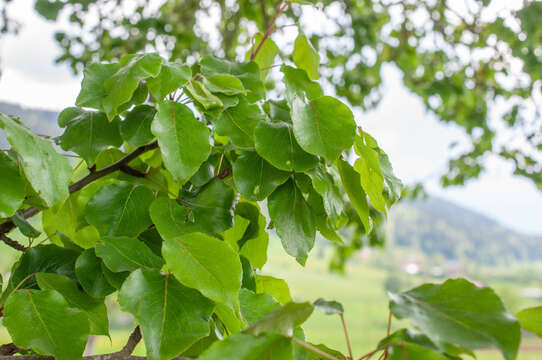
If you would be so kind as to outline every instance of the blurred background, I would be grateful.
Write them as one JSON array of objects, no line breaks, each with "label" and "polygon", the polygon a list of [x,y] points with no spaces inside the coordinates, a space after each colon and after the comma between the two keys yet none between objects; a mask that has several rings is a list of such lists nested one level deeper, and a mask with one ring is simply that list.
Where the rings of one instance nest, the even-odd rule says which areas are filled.
[{"label": "blurred background", "polygon": [[[355,240],[339,251],[322,237],[304,269],[284,254],[277,238],[271,240],[269,261],[262,272],[287,279],[296,300],[313,300],[321,296],[343,302],[356,353],[368,352],[385,334],[387,319],[387,291],[398,292],[428,281],[437,282],[449,277],[463,276],[494,288],[512,312],[542,303],[542,197],[539,162],[542,52],[541,1],[412,1],[325,1],[313,6],[295,6],[276,22],[279,28],[272,37],[286,54],[297,33],[296,18],[322,56],[322,85],[354,106],[358,124],[374,136],[389,156],[396,174],[411,191],[396,205],[373,239]],[[211,53],[232,58],[243,58],[252,37],[268,23],[278,1],[140,1],[88,0],[82,1],[0,0],[0,112],[19,116],[33,131],[53,137],[61,133],[55,119],[64,107],[73,106],[80,87],[83,66],[96,59],[114,60],[129,52],[155,51],[193,63],[197,54]],[[338,319],[315,314],[306,326],[307,338],[346,350]],[[112,339],[96,338],[92,346],[101,353],[122,347],[133,320],[112,306]],[[534,337],[524,337],[520,359],[542,359],[542,342]],[[0,273],[7,274],[12,264],[10,248],[0,247]],[[498,359],[497,352],[480,352],[480,359]],[[267,81],[280,92],[280,85],[274,84],[274,68]],[[8,342],[6,332],[0,325],[0,343]],[[8,146],[0,136],[0,149]]]}]

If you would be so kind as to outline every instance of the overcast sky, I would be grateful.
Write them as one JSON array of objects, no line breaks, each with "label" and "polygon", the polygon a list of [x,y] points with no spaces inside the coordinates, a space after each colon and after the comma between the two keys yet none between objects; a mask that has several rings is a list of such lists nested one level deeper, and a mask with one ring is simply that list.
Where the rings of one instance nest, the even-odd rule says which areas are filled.
[{"label": "overcast sky", "polygon": [[[488,169],[479,179],[469,182],[466,186],[443,189],[438,184],[439,175],[445,171],[450,152],[449,146],[452,142],[465,140],[463,133],[458,127],[438,122],[435,117],[426,112],[420,100],[401,85],[401,73],[391,66],[387,66],[384,70],[386,96],[378,108],[374,111],[357,115],[357,121],[365,130],[373,134],[390,157],[397,175],[407,183],[423,181],[429,192],[489,216],[514,229],[525,233],[542,234],[542,193],[531,182],[512,175],[513,165],[497,158],[488,159]],[[2,76],[0,80],[0,101],[9,101],[29,107],[36,107],[57,110],[73,105],[80,88],[80,77],[74,77],[67,65],[55,65],[53,59],[60,53],[53,38],[55,26],[34,14],[31,0],[19,0],[12,5],[13,14],[24,23],[18,36],[3,37],[0,43],[0,52]]]}]

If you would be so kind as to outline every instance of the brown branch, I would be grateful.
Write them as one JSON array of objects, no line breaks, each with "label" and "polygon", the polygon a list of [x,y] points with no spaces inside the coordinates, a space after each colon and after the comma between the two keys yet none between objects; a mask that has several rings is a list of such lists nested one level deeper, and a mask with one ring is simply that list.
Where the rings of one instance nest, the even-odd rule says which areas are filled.
[{"label": "brown branch", "polygon": [[123,349],[119,351],[119,354],[130,355],[131,355],[137,345],[140,341],[142,337],[141,335],[141,331],[139,326],[137,326],[131,334],[126,344],[123,348]]},{"label": "brown branch", "polygon": [[263,45],[266,39],[270,36],[273,31],[273,29],[275,22],[280,14],[287,8],[290,2],[289,0],[282,0],[279,5],[275,14],[266,30],[266,31],[256,49],[251,55],[250,60],[253,61],[256,57],[258,53]]},{"label": "brown branch", "polygon": [[339,316],[341,320],[342,325],[344,330],[345,337],[349,354],[349,358],[352,360],[354,360],[353,352],[352,349],[350,339],[347,328],[344,316],[344,314],[340,313]]},{"label": "brown branch", "polygon": [[229,167],[223,171],[219,173],[219,174],[215,176],[220,179],[224,179],[229,176],[232,172],[232,168],[231,166]]},{"label": "brown branch", "polygon": [[10,246],[15,249],[23,252],[27,249],[25,246],[10,238],[4,234],[0,233],[0,240],[1,240],[9,246]]},{"label": "brown branch", "polygon": [[148,175],[138,170],[127,165],[123,165],[119,170],[129,175],[142,178]]},{"label": "brown branch", "polygon": [[[88,175],[71,185],[70,185],[69,190],[70,194],[80,190],[91,183],[116,171],[120,170],[133,160],[142,154],[158,147],[157,140],[151,143],[140,147],[116,162],[102,169],[95,171],[91,171]],[[5,235],[15,228],[15,224],[10,220],[0,224],[0,239],[7,244],[17,250],[24,251],[21,244],[13,244],[14,241],[8,238]],[[30,207],[22,212],[22,217],[26,219],[39,213],[41,210],[35,207]]]}]

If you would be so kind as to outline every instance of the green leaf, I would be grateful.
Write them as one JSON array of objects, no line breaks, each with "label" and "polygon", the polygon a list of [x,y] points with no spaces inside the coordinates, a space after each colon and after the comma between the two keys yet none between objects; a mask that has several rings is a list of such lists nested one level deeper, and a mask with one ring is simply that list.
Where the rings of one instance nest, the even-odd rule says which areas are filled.
[{"label": "green leaf", "polygon": [[156,113],[154,107],[147,105],[138,105],[131,110],[126,116],[124,120],[120,125],[120,133],[123,139],[132,146],[138,147],[146,144],[153,140],[154,136],[151,131],[151,125]]},{"label": "green leaf", "polygon": [[106,306],[103,301],[95,299],[91,297],[79,289],[76,282],[63,275],[47,273],[37,273],[36,278],[40,289],[45,290],[55,290],[62,295],[71,307],[79,309],[85,312],[88,318],[90,326],[90,334],[97,335],[109,335],[109,325]]},{"label": "green leaf", "polygon": [[158,76],[147,80],[147,85],[151,93],[157,101],[161,101],[169,94],[186,85],[192,77],[192,73],[189,66],[174,62],[163,62],[160,72]]},{"label": "green leaf", "polygon": [[258,105],[249,103],[245,97],[240,97],[238,105],[232,108],[224,109],[218,117],[209,116],[209,120],[213,123],[218,134],[229,138],[233,145],[242,148],[250,148],[254,146],[254,130],[259,123],[264,120],[264,115]]},{"label": "green leaf", "polygon": [[75,266],[75,273],[79,282],[86,293],[95,298],[102,298],[112,293],[116,290],[107,280],[102,269],[102,263],[101,259],[97,257],[94,249],[93,248],[84,251],[77,259]]},{"label": "green leaf", "polygon": [[261,269],[267,261],[267,251],[269,239],[269,236],[266,230],[266,218],[260,213],[260,209],[257,203],[253,203],[245,201],[239,201],[236,206],[235,211],[236,214],[250,220],[250,223],[243,236],[238,242],[240,249],[240,254],[249,260],[254,268]]},{"label": "green leaf", "polygon": [[36,135],[18,121],[13,118],[0,114],[0,127],[6,132],[8,140],[15,151],[21,156],[23,163],[23,171],[33,188],[46,203],[50,207],[54,206],[66,200],[69,194],[68,187],[72,173],[72,169],[68,160],[63,156],[56,152],[51,142]]},{"label": "green leaf", "polygon": [[245,89],[249,91],[247,95],[248,101],[252,103],[265,97],[265,89],[260,77],[260,70],[255,62],[247,62],[243,63],[235,62],[231,62],[211,56],[204,56],[200,63],[200,72],[204,77],[208,77],[219,74],[230,74],[240,79]]},{"label": "green leaf", "polygon": [[4,311],[3,324],[8,330],[15,344],[22,348],[30,348],[39,354],[49,354],[60,360],[69,360],[82,359],[89,333],[89,322],[85,313],[77,309],[71,308],[61,294],[53,290],[18,290],[11,294],[6,302]]},{"label": "green leaf", "polygon": [[216,74],[203,79],[204,84],[208,90],[214,93],[220,93],[231,96],[233,95],[244,94],[247,92],[244,87],[240,79],[236,77],[231,75],[221,74]]},{"label": "green leaf", "polygon": [[252,325],[244,331],[255,336],[259,336],[265,333],[271,334],[270,333],[288,336],[292,336],[294,328],[298,327],[308,319],[312,313],[314,309],[313,305],[308,302],[300,303],[290,302],[269,314],[259,321]]},{"label": "green leaf", "polygon": [[229,244],[234,250],[238,251],[239,249],[238,241],[242,239],[247,229],[250,224],[250,220],[238,215],[234,215],[234,223],[233,227],[223,232],[222,234],[225,242]]},{"label": "green leaf", "polygon": [[403,185],[400,179],[395,176],[391,163],[387,155],[380,149],[378,149],[378,157],[380,165],[384,179],[384,188],[387,193],[387,202],[389,207],[394,203],[400,199]]},{"label": "green leaf", "polygon": [[17,164],[7,155],[0,151],[0,175],[0,187],[1,191],[0,202],[0,218],[6,218],[12,216],[22,204],[26,194],[25,189],[25,182],[19,172]]},{"label": "green leaf", "polygon": [[113,119],[118,113],[119,107],[129,101],[137,88],[140,81],[148,78],[155,77],[159,74],[161,68],[162,58],[155,52],[150,54],[145,54],[129,55],[125,56],[120,60],[118,69],[115,73],[105,80],[104,84],[107,94],[102,103],[105,111],[109,119]]},{"label": "green leaf", "polygon": [[167,264],[175,276],[182,284],[198,290],[211,300],[225,304],[234,309],[238,306],[238,295],[243,274],[239,257],[229,245],[219,239],[200,233],[190,233],[179,237],[174,240],[166,240],[162,248],[162,253]]},{"label": "green leaf", "polygon": [[58,15],[65,5],[65,3],[60,1],[42,0],[36,0],[34,7],[36,11],[48,20],[52,20],[53,21],[58,19]]},{"label": "green leaf", "polygon": [[224,340],[216,342],[198,358],[201,360],[222,360],[226,359],[247,360],[259,360],[263,359],[270,360],[294,360],[291,340],[287,338],[277,335],[269,335],[258,337],[240,333],[231,335]]},{"label": "green leaf", "polygon": [[354,168],[360,175],[360,179],[362,187],[368,195],[371,203],[377,210],[385,214],[387,213],[386,202],[383,194],[384,184],[384,179],[380,165],[377,152],[365,143],[361,137],[356,136],[355,147],[356,152],[360,157],[355,161]]},{"label": "green leaf", "polygon": [[255,141],[255,148],[258,154],[272,165],[281,170],[303,172],[314,168],[318,163],[318,158],[304,151],[299,145],[294,136],[292,127],[289,123],[281,122],[272,123],[261,121],[255,129],[254,133]]},{"label": "green leaf", "polygon": [[314,189],[317,193],[321,195],[326,213],[333,222],[337,222],[339,219],[344,207],[343,199],[339,188],[336,183],[335,179],[321,166],[317,166],[306,173],[311,178]]},{"label": "green leaf", "polygon": [[94,247],[100,238],[99,233],[95,227],[91,225],[88,225],[78,230],[73,238],[73,242],[79,246],[84,249],[88,249]]},{"label": "green leaf", "polygon": [[335,161],[343,151],[348,149],[353,145],[356,126],[353,114],[347,105],[332,97],[327,96],[323,96],[307,102],[302,98],[296,96],[291,105],[291,115],[293,124],[293,128],[296,139],[301,147],[306,151],[312,154],[322,156],[329,162]]},{"label": "green leaf", "polygon": [[197,81],[190,81],[185,87],[186,93],[197,102],[206,110],[208,110],[224,106],[220,98],[212,94],[201,82]]},{"label": "green leaf", "polygon": [[148,211],[148,209],[154,198],[152,191],[145,186],[120,181],[113,184],[107,185],[103,187],[95,193],[88,203],[86,209],[86,219],[90,225],[94,225],[102,235],[121,236],[130,236],[134,237],[138,235],[151,225],[151,220]]},{"label": "green leaf", "polygon": [[255,275],[257,293],[262,294],[260,293],[268,294],[272,295],[280,304],[285,304],[292,301],[292,299],[288,285],[285,280],[265,275]]},{"label": "green leaf", "polygon": [[24,236],[31,238],[35,238],[39,236],[41,233],[32,226],[21,214],[17,212],[11,218],[13,222]]},{"label": "green leaf", "polygon": [[319,71],[320,57],[319,55],[305,35],[301,32],[297,37],[294,43],[294,49],[292,54],[295,65],[300,69],[305,70],[310,78],[313,80],[317,80],[319,77]]},{"label": "green leaf", "polygon": [[84,214],[82,214],[82,206],[79,205],[78,193],[76,193],[71,195],[63,204],[57,207],[46,209],[42,215],[42,224],[44,232],[51,238],[54,239],[57,235],[59,233],[63,234],[77,243],[76,234],[80,224],[84,222]]},{"label": "green leaf", "polygon": [[199,292],[181,285],[175,278],[162,275],[158,270],[148,270],[138,269],[131,274],[124,283],[119,294],[119,302],[123,310],[131,313],[140,325],[147,352],[147,357],[151,360],[168,360],[178,355],[187,349],[198,340],[209,335],[209,320],[213,310],[213,303],[202,296]]},{"label": "green leaf", "polygon": [[336,301],[330,300],[332,301],[327,301],[322,298],[319,298],[313,303],[314,307],[318,309],[323,312],[323,313],[328,315],[331,314],[342,314],[344,313],[344,309],[342,304]]},{"label": "green leaf", "polygon": [[214,301],[222,303],[234,309],[238,309],[238,294],[241,287],[242,269],[239,257],[229,245],[219,239],[200,233],[189,233],[181,236],[174,240],[167,239],[162,247],[163,256],[168,266],[179,281],[186,286],[197,289],[204,295]]},{"label": "green leaf", "polygon": [[284,80],[286,87],[285,97],[290,107],[292,106],[294,99],[298,98],[302,99],[306,97],[309,101],[323,96],[323,92],[318,82],[310,80],[306,72],[286,65],[282,65],[281,70],[284,75]]},{"label": "green leaf", "polygon": [[151,127],[152,133],[157,137],[165,166],[177,181],[185,182],[196,173],[202,164],[209,156],[211,149],[209,139],[210,133],[206,126],[195,118],[191,110],[185,105],[169,101],[165,101],[159,105],[157,113]]},{"label": "green leaf", "polygon": [[498,348],[507,360],[515,359],[517,354],[521,337],[519,322],[507,312],[502,302],[491,288],[480,288],[464,279],[450,279],[441,285],[431,284],[426,284],[401,294],[390,294],[390,309],[393,314],[400,319],[405,318],[424,333],[438,346],[445,349],[447,344],[453,344],[472,350],[487,348]]},{"label": "green leaf", "polygon": [[86,107],[101,110],[103,109],[102,102],[108,93],[105,87],[104,82],[116,73],[120,65],[117,63],[92,63],[84,68],[84,77],[81,85],[81,89],[76,101],[76,105],[80,107]]},{"label": "green leaf", "polygon": [[116,120],[109,122],[105,114],[101,112],[89,111],[80,108],[70,107],[63,110],[58,117],[58,123],[61,128],[65,128],[64,133],[58,138],[60,146],[65,150],[73,151],[81,156],[90,167],[93,164],[98,154],[110,146],[119,147],[122,143],[119,130],[119,122]]},{"label": "green leaf", "polygon": [[[279,49],[275,42],[271,38],[267,38],[263,43],[255,57],[253,61],[257,63],[260,69],[261,73],[261,78],[265,80],[275,58],[279,51]],[[251,49],[246,56],[246,60],[249,60],[251,56],[262,41],[263,37],[262,33],[257,33],[254,37],[253,41],[253,45]]]},{"label": "green leaf", "polygon": [[278,235],[286,252],[295,258],[300,264],[304,265],[310,251],[314,245],[316,228],[314,216],[303,195],[291,179],[275,190],[268,198],[268,209],[270,218],[274,222],[276,229]]},{"label": "green leaf", "polygon": [[156,255],[141,241],[135,238],[127,237],[114,237],[104,236],[96,246],[96,255],[101,258],[105,265],[114,272],[133,271],[139,268],[155,268],[160,269],[163,264],[162,259]]},{"label": "green leaf", "polygon": [[[429,360],[448,360],[453,359],[460,360],[460,358],[449,355],[444,355],[430,339],[426,335],[414,333],[407,329],[400,329],[379,342],[378,347],[384,347],[385,345],[402,344],[387,347],[388,351],[389,359],[396,360],[406,360],[410,359]],[[474,353],[469,354],[475,359]]]},{"label": "green leaf", "polygon": [[368,233],[371,229],[371,222],[369,214],[369,207],[366,194],[361,185],[360,174],[355,171],[349,163],[339,158],[337,165],[343,187],[352,205],[356,211],[365,229],[365,233]]},{"label": "green leaf", "polygon": [[241,313],[243,317],[249,325],[252,325],[267,315],[281,307],[281,306],[270,294],[257,294],[247,289],[242,288],[239,295]]},{"label": "green leaf", "polygon": [[271,165],[256,153],[247,151],[242,153],[233,164],[233,176],[237,189],[244,198],[254,201],[261,201],[268,197],[277,187],[285,182],[289,178],[289,173],[277,169]]},{"label": "green leaf", "polygon": [[534,307],[530,308],[524,309],[517,314],[517,317],[520,322],[522,328],[537,335],[537,336],[542,337],[542,307]]},{"label": "green leaf", "polygon": [[33,275],[23,282],[22,281],[28,276],[39,272],[44,273],[55,273],[65,275],[75,280],[75,275],[74,268],[76,260],[79,255],[78,251],[57,246],[52,244],[47,245],[40,245],[32,247],[23,254],[16,265],[15,269],[12,273],[6,290],[11,290],[20,284],[20,289],[36,287],[37,283]]}]

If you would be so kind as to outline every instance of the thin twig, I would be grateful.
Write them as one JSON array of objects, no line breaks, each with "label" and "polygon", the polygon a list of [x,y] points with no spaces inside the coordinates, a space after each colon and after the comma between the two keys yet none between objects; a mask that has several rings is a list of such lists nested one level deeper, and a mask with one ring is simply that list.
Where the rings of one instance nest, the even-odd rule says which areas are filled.
[{"label": "thin twig", "polygon": [[273,29],[275,22],[280,14],[287,8],[290,2],[289,0],[282,0],[279,5],[275,14],[266,30],[266,31],[255,51],[251,54],[250,59],[252,62],[256,57],[257,55],[264,43],[266,39],[270,36],[273,31]]},{"label": "thin twig", "polygon": [[[157,141],[156,141],[140,147],[116,162],[102,169],[92,171],[86,176],[73,184],[69,186],[69,192],[70,194],[80,190],[91,183],[99,179],[123,168],[123,167],[142,154],[158,147]],[[10,220],[0,224],[0,240],[19,251],[24,251],[21,244],[16,245],[5,239],[5,235],[15,228],[15,224]],[[35,207],[30,207],[22,212],[21,216],[26,219],[38,214],[41,210]]]},{"label": "thin twig", "polygon": [[339,316],[341,320],[345,335],[345,337],[349,354],[350,359],[354,360],[353,352],[352,349],[350,339],[347,328],[346,323],[344,318],[344,314],[340,313]]},{"label": "thin twig", "polygon": [[[307,349],[312,352],[317,354],[329,360],[341,360],[315,347],[300,340],[296,338],[291,338],[293,342]],[[0,360],[2,360],[1,357]]]},{"label": "thin twig", "polygon": [[5,235],[0,233],[0,240],[1,240],[9,246],[10,246],[15,249],[23,252],[26,251],[27,248],[23,245]]}]

